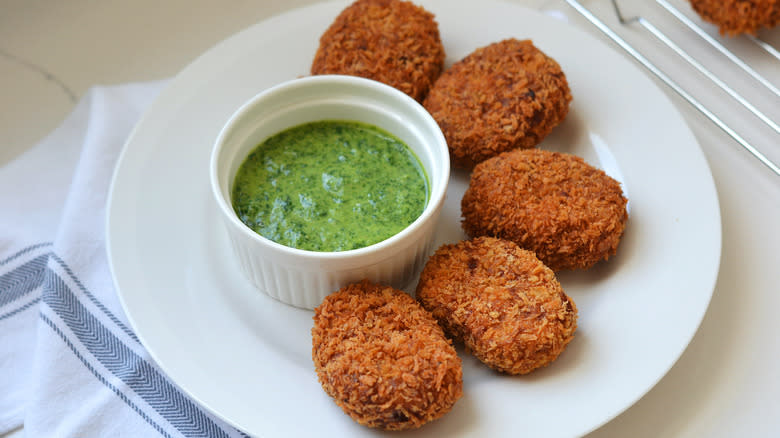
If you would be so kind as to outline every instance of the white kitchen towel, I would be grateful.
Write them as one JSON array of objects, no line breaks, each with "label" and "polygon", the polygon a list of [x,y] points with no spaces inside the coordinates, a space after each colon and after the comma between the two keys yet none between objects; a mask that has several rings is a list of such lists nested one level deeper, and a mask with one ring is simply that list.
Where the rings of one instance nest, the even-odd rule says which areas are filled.
[{"label": "white kitchen towel", "polygon": [[206,412],[177,388],[154,363],[133,332],[121,308],[111,280],[105,246],[105,209],[111,176],[122,146],[142,113],[164,86],[164,81],[92,88],[58,129],[30,151],[0,169],[0,434],[23,425],[27,437],[148,437],[229,437],[246,435]]}]

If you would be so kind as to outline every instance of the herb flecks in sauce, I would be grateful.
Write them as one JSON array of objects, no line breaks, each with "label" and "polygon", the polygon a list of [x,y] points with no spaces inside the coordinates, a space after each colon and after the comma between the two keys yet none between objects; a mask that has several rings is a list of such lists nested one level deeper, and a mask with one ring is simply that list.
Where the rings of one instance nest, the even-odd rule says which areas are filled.
[{"label": "herb flecks in sauce", "polygon": [[389,238],[413,222],[424,211],[428,198],[428,181],[419,160],[405,144],[390,134],[372,125],[348,121],[319,121],[294,127],[268,138],[252,152],[241,166],[234,180],[232,202],[239,218],[257,233],[283,245],[313,251],[343,251],[365,247]]}]

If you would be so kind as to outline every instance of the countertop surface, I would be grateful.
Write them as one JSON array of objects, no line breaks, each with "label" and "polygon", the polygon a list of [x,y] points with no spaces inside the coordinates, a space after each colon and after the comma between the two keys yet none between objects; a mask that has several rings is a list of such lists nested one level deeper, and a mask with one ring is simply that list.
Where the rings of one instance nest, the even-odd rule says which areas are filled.
[{"label": "countertop surface", "polygon": [[[720,271],[710,306],[693,341],[667,375],[638,402],[589,437],[657,436],[677,437],[780,436],[780,392],[780,337],[775,335],[779,328],[780,284],[780,179],[675,93],[658,81],[693,130],[710,166],[720,201],[722,228],[722,250]],[[18,0],[0,0],[0,165],[10,161],[38,142],[58,125],[90,87],[169,78],[221,40],[261,20],[288,9],[314,3],[306,0],[289,0],[285,2],[192,0],[114,2]],[[749,114],[652,37],[639,23],[620,25],[607,0],[582,0],[585,5],[660,66],[776,163],[780,163],[780,135]],[[679,41],[689,52],[699,54],[714,72],[730,83],[775,121],[780,121],[780,99],[746,77],[652,1],[626,0],[619,2],[626,14],[639,13]],[[780,86],[780,61],[761,51],[748,38],[721,38],[712,26],[704,24],[704,29],[748,61],[776,87]],[[616,50],[621,50],[562,0],[515,0],[529,7],[557,11],[572,24],[591,33]],[[780,50],[780,28],[760,32],[758,37]],[[701,22],[684,0],[668,1],[697,23]],[[7,436],[23,436],[22,428]]]}]

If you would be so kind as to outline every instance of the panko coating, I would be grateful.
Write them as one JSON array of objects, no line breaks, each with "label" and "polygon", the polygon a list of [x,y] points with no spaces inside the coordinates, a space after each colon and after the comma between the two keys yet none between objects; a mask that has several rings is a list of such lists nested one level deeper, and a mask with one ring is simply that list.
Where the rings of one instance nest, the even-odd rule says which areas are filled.
[{"label": "panko coating", "polygon": [[423,101],[433,83],[440,75],[444,66],[445,52],[434,15],[409,1],[387,0],[358,0],[343,10],[322,36],[311,67],[311,74],[340,74],[358,76],[378,81],[399,89],[419,102]]},{"label": "panko coating", "polygon": [[468,236],[473,237],[486,235],[511,240],[522,248],[530,250],[549,267],[555,271],[566,269],[586,269],[615,254],[628,218],[627,203],[619,183],[604,172],[586,163],[582,158],[569,154],[538,149],[518,150],[499,155],[476,166],[461,202],[462,226]]},{"label": "panko coating", "polygon": [[511,374],[525,374],[549,364],[557,358],[573,338],[576,329],[577,307],[565,293],[552,270],[547,267],[531,252],[520,248],[512,242],[489,237],[481,237],[440,247],[428,261],[421,275],[416,294],[423,307],[430,311],[450,336],[463,343],[481,361],[495,370]]},{"label": "panko coating", "polygon": [[572,98],[567,80],[558,63],[533,45],[531,40],[506,39],[478,49],[454,64],[442,74],[431,89],[423,104],[438,123],[448,143],[453,166],[470,169],[476,164],[502,152],[517,148],[532,148],[541,142],[567,115]]},{"label": "panko coating", "polygon": [[780,0],[691,0],[692,7],[704,20],[719,26],[719,32],[723,35],[756,34],[759,29],[775,27],[780,21]]},{"label": "panko coating", "polygon": [[362,425],[388,430],[400,430],[416,428],[447,413],[462,395],[462,364],[453,346],[431,315],[407,293],[394,288],[365,282],[349,285],[330,295],[315,310],[312,336],[313,344],[312,355],[319,381],[325,391],[349,416]]}]

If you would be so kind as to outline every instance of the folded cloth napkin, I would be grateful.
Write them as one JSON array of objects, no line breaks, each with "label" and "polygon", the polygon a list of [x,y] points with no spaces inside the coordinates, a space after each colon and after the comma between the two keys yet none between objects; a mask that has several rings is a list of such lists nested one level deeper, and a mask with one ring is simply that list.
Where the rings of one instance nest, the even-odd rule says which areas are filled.
[{"label": "folded cloth napkin", "polygon": [[111,280],[105,246],[105,208],[112,173],[121,148],[140,115],[164,86],[164,81],[92,88],[62,125],[33,149],[0,169],[0,435],[23,425],[28,437],[103,437],[112,436],[219,437],[246,436],[208,413],[187,396],[156,366],[133,332],[121,308]]}]

